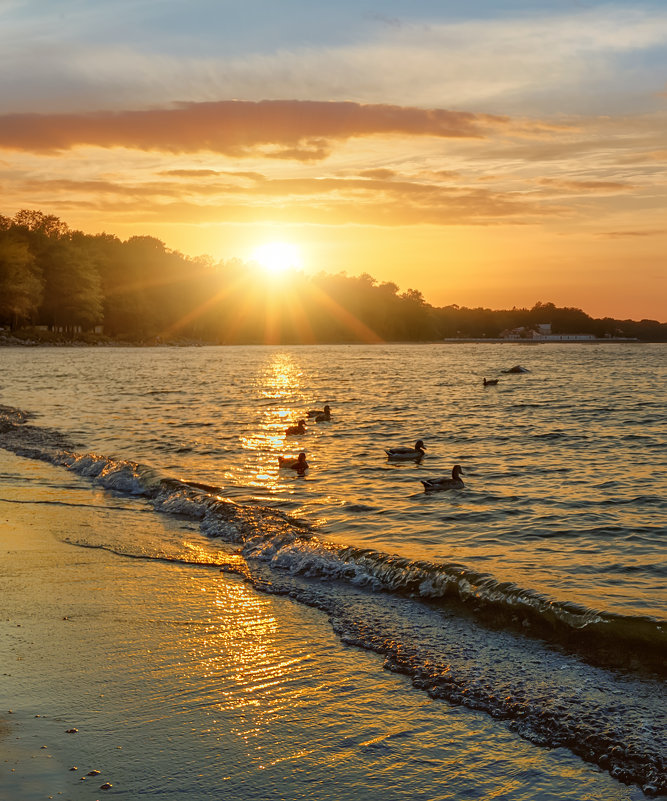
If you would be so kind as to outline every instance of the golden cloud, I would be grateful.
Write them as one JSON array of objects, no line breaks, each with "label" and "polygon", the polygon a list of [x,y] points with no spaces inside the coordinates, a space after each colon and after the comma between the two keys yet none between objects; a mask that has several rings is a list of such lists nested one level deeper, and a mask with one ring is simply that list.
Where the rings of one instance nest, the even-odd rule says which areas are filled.
[{"label": "golden cloud", "polygon": [[177,153],[212,152],[240,157],[266,148],[265,156],[306,161],[325,158],[330,153],[330,141],[380,135],[397,135],[466,138],[484,138],[486,127],[505,123],[504,117],[465,112],[349,102],[278,100],[274,101],[226,101],[199,103],[182,103],[171,108],[134,111],[54,114],[21,113],[0,115],[0,148],[40,153],[55,153],[81,146],[116,147]]}]

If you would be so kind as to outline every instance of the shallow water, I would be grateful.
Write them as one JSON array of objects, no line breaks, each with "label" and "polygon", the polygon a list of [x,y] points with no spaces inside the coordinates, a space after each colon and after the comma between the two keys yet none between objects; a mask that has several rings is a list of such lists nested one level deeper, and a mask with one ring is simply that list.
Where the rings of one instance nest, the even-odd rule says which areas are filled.
[{"label": "shallow water", "polygon": [[469,801],[474,798],[528,801],[640,801],[641,790],[620,784],[596,766],[582,761],[564,747],[539,748],[497,719],[462,705],[450,705],[413,688],[408,677],[382,670],[378,654],[341,645],[322,612],[273,594],[259,594],[248,583],[203,564],[166,563],[155,559],[125,559],[100,548],[74,549],[57,540],[84,540],[93,528],[115,542],[129,529],[168,550],[197,546],[197,532],[180,528],[167,516],[150,514],[123,498],[91,493],[87,481],[59,468],[0,452],[0,521],[13,514],[18,536],[0,562],[3,604],[0,694],[14,710],[8,719],[22,738],[1,741],[0,798],[10,801],[34,801],[50,797],[81,801],[98,798],[101,783],[111,781],[110,797],[235,801],[303,800],[348,801]]},{"label": "shallow water", "polygon": [[[187,565],[211,564],[240,574],[257,587],[326,611],[342,641],[382,653],[387,668],[405,674],[432,696],[498,717],[529,741],[569,750],[654,794],[664,781],[664,691],[652,676],[665,670],[666,478],[665,345],[536,345],[448,345],[149,349],[3,349],[0,402],[6,405],[0,445],[17,453],[58,464],[89,480],[100,507],[127,505],[128,526],[93,530],[69,539],[75,544]],[[449,474],[455,462],[463,466],[465,488],[426,494],[420,479]],[[423,438],[428,454],[420,463],[387,461],[384,447],[413,444]],[[285,427],[329,402],[332,422],[310,423],[304,436],[285,437]],[[305,450],[310,467],[304,477],[278,467],[277,455]],[[157,533],[135,519],[151,520],[157,510],[171,522]],[[501,371],[518,363],[531,372],[507,375]],[[482,377],[499,378],[498,386],[482,387]]]}]

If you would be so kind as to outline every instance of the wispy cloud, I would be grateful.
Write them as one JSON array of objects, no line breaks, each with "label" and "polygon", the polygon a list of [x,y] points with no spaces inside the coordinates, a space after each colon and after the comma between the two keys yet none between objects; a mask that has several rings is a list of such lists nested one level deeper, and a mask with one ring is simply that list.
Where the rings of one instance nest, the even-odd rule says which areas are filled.
[{"label": "wispy cloud", "polygon": [[543,178],[538,181],[540,185],[557,190],[563,190],[568,192],[581,193],[597,193],[606,194],[633,191],[636,187],[629,183],[617,181],[591,180],[568,180]]},{"label": "wispy cloud", "polygon": [[120,182],[59,179],[42,181],[26,180],[21,190],[34,196],[66,197],[70,208],[84,207],[93,202],[100,211],[134,210],[137,219],[154,219],[157,215],[162,220],[202,222],[224,219],[229,222],[271,221],[331,225],[364,224],[377,226],[436,225],[460,225],[523,224],[567,213],[567,209],[534,196],[483,188],[404,179],[399,177],[375,178],[330,177],[326,178],[270,179],[260,176],[248,185],[227,183],[222,176],[203,182],[197,171],[178,171],[177,180],[137,184]]},{"label": "wispy cloud", "polygon": [[646,110],[663,102],[667,9],[649,5],[610,4],[589,8],[572,6],[558,14],[539,11],[506,18],[448,21],[436,10],[430,19],[364,28],[353,43],[339,39],[313,46],[281,41],[268,48],[240,53],[231,40],[213,56],[212,36],[218,36],[219,24],[202,31],[189,47],[182,40],[176,53],[173,36],[161,44],[158,40],[130,41],[106,20],[109,36],[105,37],[94,10],[84,15],[90,36],[74,14],[70,21],[78,35],[68,36],[67,27],[34,22],[33,27],[4,23],[0,28],[0,70],[14,78],[3,90],[5,108],[15,111],[144,108],[149,102],[161,105],[183,98],[204,102],[227,96],[251,100],[284,98],[350,100],[366,103],[387,102],[401,106],[472,108],[521,114],[557,109],[569,113]]},{"label": "wispy cloud", "polygon": [[607,231],[602,232],[598,235],[605,238],[618,239],[656,237],[667,235],[667,228],[660,229],[632,230]]}]

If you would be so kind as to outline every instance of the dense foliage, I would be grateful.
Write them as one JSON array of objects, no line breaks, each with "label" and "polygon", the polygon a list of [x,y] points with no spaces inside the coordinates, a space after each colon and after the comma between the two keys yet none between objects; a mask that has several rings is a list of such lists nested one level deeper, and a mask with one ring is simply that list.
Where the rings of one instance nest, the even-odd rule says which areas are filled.
[{"label": "dense foliage", "polygon": [[170,341],[184,338],[213,343],[277,343],[423,341],[452,337],[498,337],[504,330],[550,323],[554,334],[585,334],[634,337],[651,341],[667,341],[667,322],[593,319],[579,309],[537,303],[532,309],[493,310],[461,308],[455,305],[439,308],[428,305],[419,291],[411,289],[401,294],[394,283],[377,283],[368,273],[354,278],[345,274],[292,275],[288,280],[271,281],[253,265],[234,259],[218,263],[206,258],[190,258],[169,249],[160,241],[149,236],[132,237],[125,242],[109,234],[88,235],[71,229],[55,216],[24,209],[11,218],[0,216],[0,325],[15,329],[30,326],[47,327],[49,331],[84,332],[100,327],[108,337],[133,341]]}]

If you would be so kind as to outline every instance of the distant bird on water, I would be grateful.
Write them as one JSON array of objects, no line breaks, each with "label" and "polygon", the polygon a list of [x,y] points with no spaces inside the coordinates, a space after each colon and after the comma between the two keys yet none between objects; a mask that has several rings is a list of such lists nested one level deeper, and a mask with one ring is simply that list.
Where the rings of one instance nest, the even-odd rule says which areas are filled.
[{"label": "distant bird on water", "polygon": [[297,425],[291,426],[286,429],[286,435],[299,435],[304,434],[306,430],[305,421],[303,419],[298,421]]},{"label": "distant bird on water", "polygon": [[315,409],[307,411],[307,418],[316,418],[322,415],[330,415],[330,405],[325,405],[323,409]]},{"label": "distant bird on water", "polygon": [[486,386],[492,386],[497,385],[499,380],[497,379],[493,379],[487,380],[485,377],[483,380],[483,385]]},{"label": "distant bird on water", "polygon": [[397,447],[386,449],[385,451],[389,460],[420,460],[425,454],[425,446],[423,440],[418,440],[413,447]]},{"label": "distant bird on water", "polygon": [[301,452],[297,458],[278,456],[279,467],[292,469],[301,472],[308,468],[309,466],[306,460],[306,456],[305,452]]},{"label": "distant bird on water", "polygon": [[315,416],[315,422],[327,422],[331,420],[330,406],[325,405],[323,411]]},{"label": "distant bird on water", "polygon": [[502,371],[502,372],[507,374],[520,373],[526,373],[530,372],[528,369],[519,365],[513,367]]},{"label": "distant bird on water", "polygon": [[460,477],[462,470],[461,465],[455,465],[452,470],[452,478],[445,477],[422,480],[422,484],[424,485],[425,491],[431,491],[453,489],[463,488],[465,486]]}]

